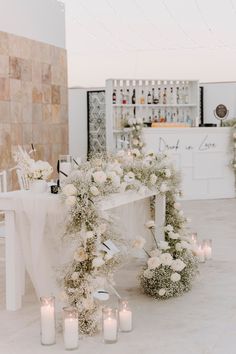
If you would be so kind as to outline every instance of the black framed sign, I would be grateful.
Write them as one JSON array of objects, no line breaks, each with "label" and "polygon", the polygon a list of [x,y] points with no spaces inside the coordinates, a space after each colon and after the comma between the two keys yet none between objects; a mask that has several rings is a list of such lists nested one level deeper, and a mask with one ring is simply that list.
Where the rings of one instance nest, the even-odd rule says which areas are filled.
[{"label": "black framed sign", "polygon": [[106,120],[105,115],[106,111],[105,106],[105,90],[100,90],[96,91],[87,91],[87,106],[88,128],[88,155],[92,154],[106,151]]}]

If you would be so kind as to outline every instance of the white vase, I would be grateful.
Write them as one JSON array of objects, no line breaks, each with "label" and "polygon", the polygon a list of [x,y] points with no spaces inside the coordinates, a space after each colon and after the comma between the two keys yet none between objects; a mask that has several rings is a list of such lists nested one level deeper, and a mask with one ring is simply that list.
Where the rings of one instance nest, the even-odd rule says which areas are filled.
[{"label": "white vase", "polygon": [[32,182],[31,180],[30,186],[30,190],[35,193],[43,193],[47,192],[47,190],[48,186],[46,181],[44,180],[33,180]]}]

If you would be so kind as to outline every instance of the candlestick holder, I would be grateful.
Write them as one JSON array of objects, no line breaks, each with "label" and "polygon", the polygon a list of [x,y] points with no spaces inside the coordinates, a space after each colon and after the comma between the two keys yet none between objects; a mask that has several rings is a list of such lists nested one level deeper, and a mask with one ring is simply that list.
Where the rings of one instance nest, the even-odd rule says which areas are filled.
[{"label": "candlestick holder", "polygon": [[79,338],[79,331],[78,316],[78,312],[77,308],[73,307],[64,307],[63,310],[63,325],[64,345],[66,350],[74,350],[78,348]]},{"label": "candlestick holder", "polygon": [[121,332],[128,332],[132,331],[132,312],[130,308],[129,303],[127,299],[119,299],[119,328]]},{"label": "candlestick holder", "polygon": [[48,346],[52,345],[56,343],[56,331],[55,310],[55,298],[56,297],[53,296],[49,297],[40,297],[41,309],[40,307],[41,319],[41,344],[47,346]]},{"label": "candlestick holder", "polygon": [[104,343],[108,344],[112,344],[117,342],[118,336],[118,310],[116,309],[104,307],[102,311],[102,317],[103,333],[103,337]]}]

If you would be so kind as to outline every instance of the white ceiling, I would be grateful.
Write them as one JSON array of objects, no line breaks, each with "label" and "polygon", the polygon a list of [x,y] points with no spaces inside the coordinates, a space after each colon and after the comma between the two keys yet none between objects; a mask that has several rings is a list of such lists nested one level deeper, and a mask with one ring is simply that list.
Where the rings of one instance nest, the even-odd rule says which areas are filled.
[{"label": "white ceiling", "polygon": [[69,86],[103,86],[106,78],[114,77],[145,78],[187,78],[199,79],[203,81],[231,81],[236,80],[236,0],[63,0],[66,4],[66,30],[69,70]]}]

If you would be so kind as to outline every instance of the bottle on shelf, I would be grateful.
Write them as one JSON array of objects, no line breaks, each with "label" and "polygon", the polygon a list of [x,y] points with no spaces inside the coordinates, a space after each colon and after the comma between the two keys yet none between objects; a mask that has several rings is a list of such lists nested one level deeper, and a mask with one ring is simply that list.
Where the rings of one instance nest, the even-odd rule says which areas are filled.
[{"label": "bottle on shelf", "polygon": [[184,82],[181,89],[180,99],[180,103],[182,104],[185,104],[185,89]]},{"label": "bottle on shelf", "polygon": [[120,98],[119,96],[120,100],[120,104],[124,104],[123,103],[124,98],[123,89],[120,89]]},{"label": "bottle on shelf", "polygon": [[165,86],[163,94],[163,104],[167,104],[167,89]]},{"label": "bottle on shelf", "polygon": [[113,104],[116,104],[117,100],[116,91],[116,89],[113,90],[112,98]]},{"label": "bottle on shelf", "polygon": [[133,89],[132,100],[132,104],[136,104],[136,100],[135,89]]},{"label": "bottle on shelf", "polygon": [[126,91],[126,103],[129,104],[130,104],[130,92],[128,88]]},{"label": "bottle on shelf", "polygon": [[175,104],[174,91],[173,87],[170,87],[170,104],[173,104],[171,105]]},{"label": "bottle on shelf", "polygon": [[152,88],[152,104],[154,104],[155,98],[155,90],[156,89]]},{"label": "bottle on shelf", "polygon": [[179,104],[180,104],[180,96],[179,87],[177,87],[176,90],[176,103]]},{"label": "bottle on shelf", "polygon": [[140,104],[145,104],[145,101],[144,90],[142,90],[141,93],[140,99],[139,100]]},{"label": "bottle on shelf", "polygon": [[122,104],[127,104],[126,95],[123,91],[122,89]]},{"label": "bottle on shelf", "polygon": [[149,90],[147,97],[147,104],[152,104],[152,98],[151,93]]},{"label": "bottle on shelf", "polygon": [[185,89],[185,104],[189,104],[189,88],[188,84],[186,84]]},{"label": "bottle on shelf", "polygon": [[161,87],[158,87],[158,104],[162,103],[161,102]]}]

